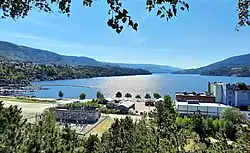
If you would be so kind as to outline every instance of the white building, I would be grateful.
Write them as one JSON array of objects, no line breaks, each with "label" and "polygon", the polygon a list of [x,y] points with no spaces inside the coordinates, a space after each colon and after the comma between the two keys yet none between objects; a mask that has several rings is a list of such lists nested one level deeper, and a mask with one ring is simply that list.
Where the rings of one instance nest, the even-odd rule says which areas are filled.
[{"label": "white building", "polygon": [[215,102],[220,103],[224,103],[222,104],[233,106],[235,98],[234,99],[234,95],[235,85],[227,84],[219,82],[210,83],[209,81],[208,86],[208,92],[212,94],[214,97],[215,95]]},{"label": "white building", "polygon": [[175,105],[177,112],[181,115],[191,115],[195,113],[199,112],[203,115],[219,117],[221,116],[221,113],[223,109],[230,107],[226,105],[217,103],[201,103],[193,101],[187,102],[185,102],[175,101]]},{"label": "white building", "polygon": [[239,87],[239,86],[236,88],[234,94],[235,92],[235,106],[242,107],[248,107],[250,104],[250,90],[246,85],[244,88],[244,84],[242,87]]},{"label": "white building", "polygon": [[248,86],[243,83],[231,84],[227,84],[219,82],[210,83],[209,81],[208,86],[208,92],[212,94],[212,95],[216,97],[215,100],[218,103],[223,103],[223,104],[232,106],[237,107],[246,107],[250,105],[250,86]]}]

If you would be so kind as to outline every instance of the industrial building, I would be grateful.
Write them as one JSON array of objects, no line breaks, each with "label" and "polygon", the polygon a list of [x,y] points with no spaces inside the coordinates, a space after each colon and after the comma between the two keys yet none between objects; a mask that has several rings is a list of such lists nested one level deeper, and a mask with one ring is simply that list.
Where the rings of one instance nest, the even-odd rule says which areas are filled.
[{"label": "industrial building", "polygon": [[219,103],[223,103],[223,104],[232,106],[237,107],[246,107],[250,105],[250,86],[243,83],[239,83],[233,84],[217,82],[211,83],[209,81],[208,86],[208,92],[215,96],[215,102]]},{"label": "industrial building", "polygon": [[206,93],[199,93],[191,92],[193,93],[183,92],[176,92],[175,97],[176,100],[179,101],[187,102],[188,101],[197,101],[202,103],[203,102],[214,103],[215,101],[215,97],[213,95]]},{"label": "industrial building", "polygon": [[187,101],[183,102],[175,100],[175,106],[177,111],[179,114],[180,115],[192,115],[199,112],[203,115],[209,116],[220,117],[221,115],[222,110],[226,108],[231,107],[226,105],[217,103],[208,103],[193,101]]},{"label": "industrial building", "polygon": [[97,122],[101,115],[101,114],[98,107],[77,107],[73,108],[67,108],[69,109],[63,108],[56,108],[55,111],[55,115],[56,121],[61,122],[72,123],[87,124],[91,124]]}]

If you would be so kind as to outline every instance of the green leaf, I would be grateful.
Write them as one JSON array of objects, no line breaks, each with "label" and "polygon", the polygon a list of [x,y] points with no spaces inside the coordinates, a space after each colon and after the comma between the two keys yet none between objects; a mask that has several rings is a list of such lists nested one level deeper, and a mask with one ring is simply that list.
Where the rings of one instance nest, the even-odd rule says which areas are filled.
[{"label": "green leaf", "polygon": [[123,14],[126,14],[124,15],[128,14],[128,11],[126,9],[123,9]]},{"label": "green leaf", "polygon": [[133,25],[133,29],[137,31],[138,25],[138,23],[136,23]]},{"label": "green leaf", "polygon": [[161,10],[158,10],[157,12],[157,16],[158,16],[162,13]]},{"label": "green leaf", "polygon": [[127,19],[125,16],[122,20],[123,24],[124,23],[128,20]]},{"label": "green leaf", "polygon": [[129,21],[128,25],[133,27],[133,23],[134,24],[132,20],[130,18]]}]

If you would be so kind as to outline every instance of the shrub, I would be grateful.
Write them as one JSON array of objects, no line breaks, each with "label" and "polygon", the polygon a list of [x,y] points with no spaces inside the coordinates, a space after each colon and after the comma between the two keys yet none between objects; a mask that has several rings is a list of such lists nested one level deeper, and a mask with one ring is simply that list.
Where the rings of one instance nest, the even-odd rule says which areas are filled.
[{"label": "shrub", "polygon": [[84,100],[86,98],[86,94],[85,93],[81,93],[79,97],[80,100]]}]

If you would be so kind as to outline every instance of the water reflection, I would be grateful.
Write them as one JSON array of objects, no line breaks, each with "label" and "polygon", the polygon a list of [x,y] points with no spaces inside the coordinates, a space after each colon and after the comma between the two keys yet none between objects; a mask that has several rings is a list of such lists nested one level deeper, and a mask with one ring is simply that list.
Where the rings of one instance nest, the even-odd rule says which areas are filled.
[{"label": "water reflection", "polygon": [[[40,85],[44,87],[49,88],[49,90],[42,90],[33,94],[37,97],[44,97],[53,98],[58,97],[59,90],[62,90],[64,93],[64,97],[69,98],[77,98],[81,92],[85,92],[88,98],[94,98],[97,91],[101,91],[107,97],[114,97],[116,92],[119,91],[124,94],[128,92],[134,96],[140,94],[143,98],[146,93],[151,93],[157,92],[162,95],[169,94],[173,98],[175,92],[180,91],[193,91],[202,92],[207,90],[207,85],[208,81],[213,82],[215,81],[220,82],[226,82],[230,83],[243,82],[250,84],[250,78],[228,77],[205,76],[193,75],[187,75],[165,74],[154,74],[156,75],[140,76],[132,76],[116,77],[94,78],[89,79],[69,80],[47,81],[33,83]],[[67,85],[65,86],[57,86],[59,85]],[[53,86],[46,86],[51,85]]]}]

